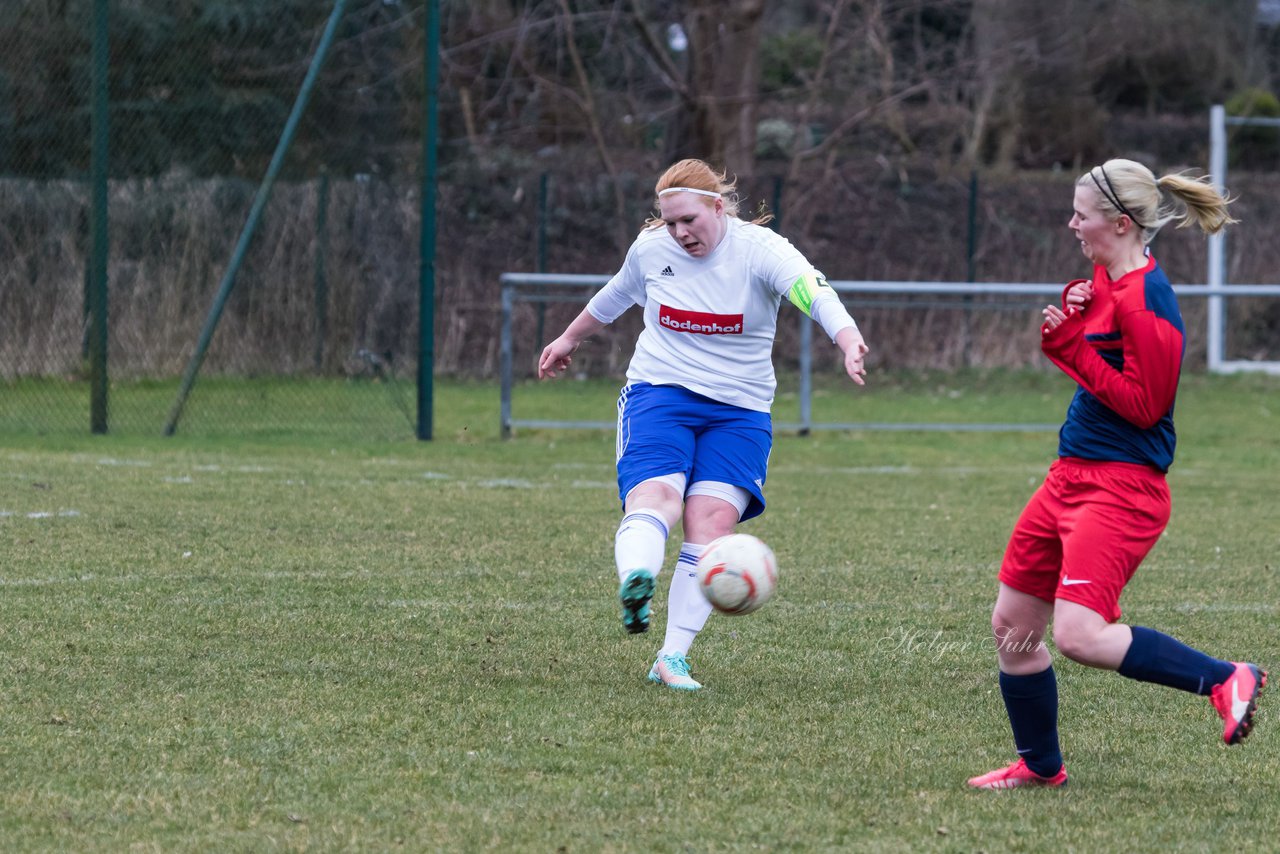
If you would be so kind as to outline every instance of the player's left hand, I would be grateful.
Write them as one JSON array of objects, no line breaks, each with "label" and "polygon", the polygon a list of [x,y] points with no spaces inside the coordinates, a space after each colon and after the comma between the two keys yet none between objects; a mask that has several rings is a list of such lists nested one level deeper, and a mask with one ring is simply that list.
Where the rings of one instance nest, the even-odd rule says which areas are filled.
[{"label": "player's left hand", "polygon": [[865,385],[866,368],[865,363],[865,356],[869,351],[869,347],[859,337],[845,352],[844,367],[851,379],[859,385]]},{"label": "player's left hand", "polygon": [[1093,286],[1091,280],[1082,280],[1073,284],[1067,291],[1064,302],[1064,309],[1075,308],[1083,312],[1093,297]]}]

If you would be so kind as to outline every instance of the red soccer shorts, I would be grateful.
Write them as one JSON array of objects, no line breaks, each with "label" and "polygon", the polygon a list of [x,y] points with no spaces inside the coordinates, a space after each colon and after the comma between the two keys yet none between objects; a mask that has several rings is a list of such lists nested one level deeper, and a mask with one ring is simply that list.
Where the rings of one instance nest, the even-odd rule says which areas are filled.
[{"label": "red soccer shorts", "polygon": [[1052,463],[1045,480],[1028,503],[1015,525],[999,573],[999,580],[1014,589],[1050,602],[1061,599],[1084,605],[1113,623],[1120,618],[1119,596],[1168,523],[1171,504],[1165,474],[1142,465],[1063,458]]}]

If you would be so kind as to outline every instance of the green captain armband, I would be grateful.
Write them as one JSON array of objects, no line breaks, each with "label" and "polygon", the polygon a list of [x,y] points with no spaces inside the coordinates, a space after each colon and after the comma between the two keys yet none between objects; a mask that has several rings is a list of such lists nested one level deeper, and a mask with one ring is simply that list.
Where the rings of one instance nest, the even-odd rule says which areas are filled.
[{"label": "green captain armband", "polygon": [[788,299],[808,316],[812,317],[811,309],[814,298],[824,289],[831,293],[832,291],[823,274],[814,270],[799,277],[793,284],[788,293]]}]

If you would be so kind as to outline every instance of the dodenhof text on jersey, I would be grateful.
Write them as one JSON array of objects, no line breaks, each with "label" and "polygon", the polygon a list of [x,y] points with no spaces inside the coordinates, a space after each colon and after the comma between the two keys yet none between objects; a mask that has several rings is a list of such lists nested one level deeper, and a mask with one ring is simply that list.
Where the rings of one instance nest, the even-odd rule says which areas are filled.
[{"label": "dodenhof text on jersey", "polygon": [[726,315],[682,310],[663,305],[659,312],[659,321],[662,326],[674,331],[687,332],[709,335],[734,335],[743,333],[743,314]]}]

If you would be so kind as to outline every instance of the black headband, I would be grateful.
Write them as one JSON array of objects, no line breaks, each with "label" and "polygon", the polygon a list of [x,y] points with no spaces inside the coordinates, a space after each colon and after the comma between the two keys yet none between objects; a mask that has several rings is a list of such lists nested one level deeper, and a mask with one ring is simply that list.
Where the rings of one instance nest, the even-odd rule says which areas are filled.
[{"label": "black headband", "polygon": [[1103,166],[1097,166],[1098,170],[1102,173],[1103,178],[1106,182],[1106,189],[1090,169],[1090,176],[1102,194],[1110,202],[1123,214],[1129,217],[1132,222],[1140,228],[1145,228],[1139,220],[1121,203]]}]

